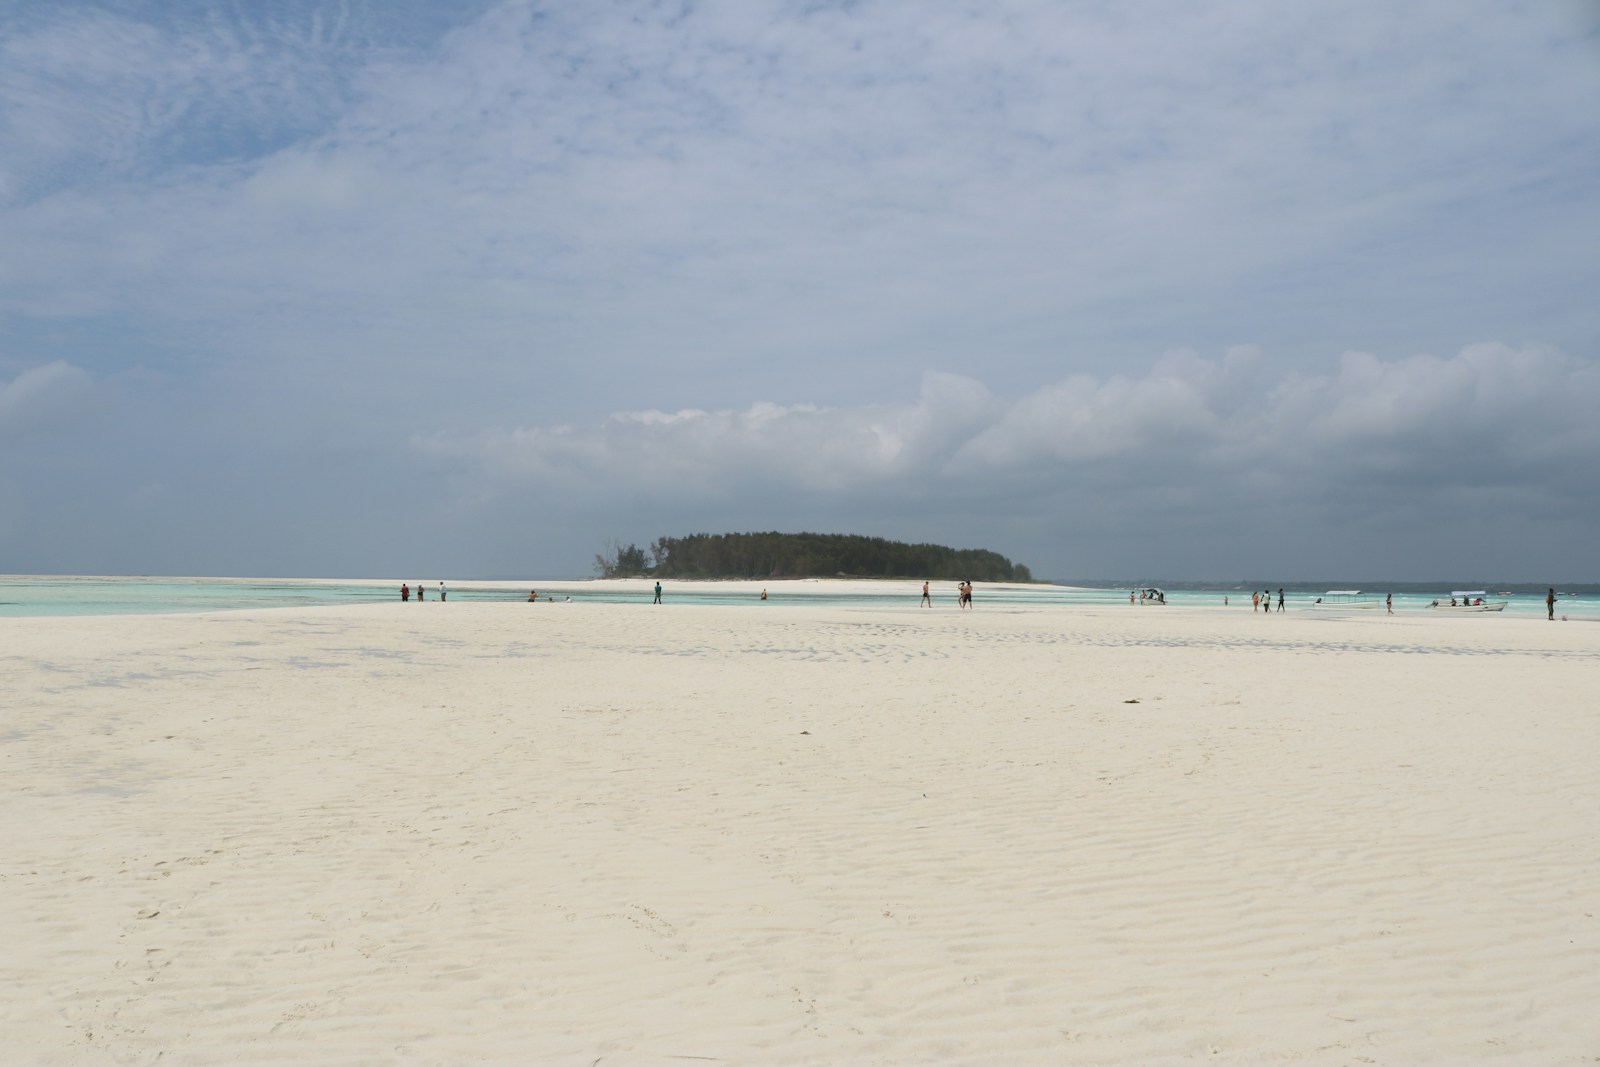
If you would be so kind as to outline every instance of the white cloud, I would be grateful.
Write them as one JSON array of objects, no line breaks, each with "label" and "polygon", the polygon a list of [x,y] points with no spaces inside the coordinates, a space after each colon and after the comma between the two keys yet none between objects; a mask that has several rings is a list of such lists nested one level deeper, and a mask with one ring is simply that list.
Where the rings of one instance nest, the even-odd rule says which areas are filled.
[{"label": "white cloud", "polygon": [[[263,26],[219,20],[159,27],[72,6],[15,42],[0,88],[19,124],[0,132],[0,158],[20,161],[38,198],[0,221],[0,247],[28,248],[27,262],[0,254],[1,306],[26,315],[136,309],[168,334],[198,330],[237,364],[313,365],[329,386],[373,388],[370,370],[395,325],[423,350],[382,356],[398,387],[421,375],[447,339],[462,358],[502,373],[522,337],[538,337],[540,361],[579,363],[648,402],[686,361],[756,379],[744,396],[802,385],[800,362],[889,382],[924,364],[983,370],[993,388],[1024,389],[1065,347],[1095,375],[1174,336],[1214,346],[1330,321],[1378,275],[1424,289],[1433,321],[1461,307],[1461,235],[1504,223],[1522,231],[1493,233],[1504,268],[1478,260],[1486,290],[1547,286],[1562,265],[1522,263],[1519,239],[1580,230],[1572,216],[1537,197],[1462,219],[1465,204],[1550,181],[1595,124],[1583,110],[1558,105],[1600,85],[1576,65],[1548,63],[1513,85],[1467,58],[1502,53],[1536,67],[1553,21],[1494,10],[1327,5],[1168,8],[1159,26],[1119,11],[1017,2],[964,11],[898,2],[859,5],[708,4],[678,12],[630,2],[597,7],[508,2],[440,40],[431,55],[366,46],[371,24],[314,33],[310,17]],[[1312,342],[1386,346],[1392,327],[1361,327]],[[1121,336],[1105,355],[1076,340],[1099,321]],[[1318,299],[1279,309],[1285,272]],[[979,354],[970,339],[1010,336],[1013,342]],[[1414,249],[1398,267],[1382,253],[1398,240]],[[569,408],[591,395],[580,378],[562,399]],[[1181,313],[1178,331],[1151,326]]]},{"label": "white cloud", "polygon": [[986,500],[1006,486],[1032,492],[1090,483],[1100,493],[1143,500],[1152,489],[1252,477],[1280,503],[1285,492],[1303,499],[1330,499],[1359,492],[1370,479],[1408,482],[1421,499],[1464,486],[1501,487],[1539,465],[1544,479],[1593,479],[1600,434],[1593,412],[1600,403],[1600,365],[1547,349],[1480,343],[1446,360],[1424,355],[1388,362],[1364,353],[1346,353],[1328,376],[1289,375],[1271,387],[1254,374],[1258,354],[1241,351],[1213,361],[1182,352],[1162,359],[1143,377],[1075,375],[1004,404],[969,377],[929,373],[915,402],[834,408],[758,404],[741,411],[627,412],[590,427],[525,428],[467,436],[437,435],[416,440],[416,447],[512,483],[656,492],[689,501],[737,492],[875,494],[913,500],[977,482]]},{"label": "white cloud", "polygon": [[77,402],[87,394],[93,384],[90,376],[83,370],[64,361],[58,360],[22,371],[9,382],[0,382],[0,432],[13,431],[38,427],[67,417]]},{"label": "white cloud", "polygon": [[458,461],[514,483],[527,482],[610,491],[643,491],[683,498],[694,495],[720,497],[758,487],[768,492],[846,492],[923,477],[940,468],[973,430],[992,419],[1000,404],[978,382],[957,375],[927,372],[915,403],[844,408],[756,403],[743,410],[636,411],[615,413],[596,427],[527,427],[465,435],[438,434],[414,439],[414,446],[427,455]]}]

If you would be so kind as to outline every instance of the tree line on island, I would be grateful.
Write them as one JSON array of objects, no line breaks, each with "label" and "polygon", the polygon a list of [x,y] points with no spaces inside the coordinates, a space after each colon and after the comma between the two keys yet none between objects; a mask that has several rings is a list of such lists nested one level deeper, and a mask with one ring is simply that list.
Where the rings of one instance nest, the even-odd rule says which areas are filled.
[{"label": "tree line on island", "polygon": [[985,549],[955,549],[935,544],[910,544],[857,535],[771,532],[767,533],[704,534],[657,538],[646,550],[635,544],[608,543],[606,551],[595,556],[595,571],[604,578],[645,576],[681,579],[771,579],[816,577],[913,578],[953,580],[1031,582],[1030,568]]}]

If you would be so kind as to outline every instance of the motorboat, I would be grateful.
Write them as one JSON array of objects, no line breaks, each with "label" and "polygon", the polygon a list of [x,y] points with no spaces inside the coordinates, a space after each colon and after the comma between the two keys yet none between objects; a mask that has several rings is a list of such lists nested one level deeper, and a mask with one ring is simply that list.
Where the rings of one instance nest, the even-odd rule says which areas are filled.
[{"label": "motorboat", "polygon": [[1433,601],[1430,607],[1438,610],[1462,612],[1494,612],[1503,611],[1509,602],[1504,600],[1496,601],[1487,601],[1483,598],[1487,595],[1485,590],[1457,590],[1451,592],[1447,603],[1443,597]]}]

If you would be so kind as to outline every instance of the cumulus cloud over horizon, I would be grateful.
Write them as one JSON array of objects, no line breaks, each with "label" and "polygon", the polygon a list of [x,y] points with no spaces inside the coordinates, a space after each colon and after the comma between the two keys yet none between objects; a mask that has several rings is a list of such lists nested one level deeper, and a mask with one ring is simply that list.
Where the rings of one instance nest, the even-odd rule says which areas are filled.
[{"label": "cumulus cloud over horizon", "polygon": [[92,377],[85,371],[62,359],[24,369],[8,382],[0,379],[0,431],[32,429],[62,417],[70,411],[72,405],[92,387]]},{"label": "cumulus cloud over horizon", "polygon": [[593,426],[535,426],[414,437],[414,448],[506,486],[560,486],[564,492],[660,492],[681,499],[716,498],[749,491],[924,497],[959,487],[986,497],[1027,488],[1050,491],[1076,486],[1132,495],[1200,476],[1210,485],[1229,477],[1263,497],[1365,494],[1376,484],[1407,487],[1423,499],[1461,490],[1514,489],[1536,469],[1540,480],[1571,489],[1595,484],[1593,457],[1600,454],[1600,365],[1543,347],[1481,343],[1446,358],[1423,355],[1388,361],[1350,351],[1325,375],[1286,370],[1273,377],[1265,354],[1243,347],[1214,360],[1183,351],[1161,358],[1144,376],[1075,374],[1010,401],[999,400],[978,379],[927,371],[915,399],[844,407],[758,402],[743,410],[622,411]]}]

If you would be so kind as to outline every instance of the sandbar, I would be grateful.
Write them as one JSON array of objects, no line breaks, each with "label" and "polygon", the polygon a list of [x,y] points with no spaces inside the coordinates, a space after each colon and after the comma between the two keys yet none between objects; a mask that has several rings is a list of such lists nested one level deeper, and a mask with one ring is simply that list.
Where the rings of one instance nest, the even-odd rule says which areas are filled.
[{"label": "sandbar", "polygon": [[0,816],[6,831],[0,858],[0,1063],[1123,1064],[1216,1060],[1238,1063],[1577,1063],[1600,1055],[1600,717],[1594,713],[1595,628],[1511,619],[1014,605],[903,605],[388,604],[140,616],[0,620]]}]

